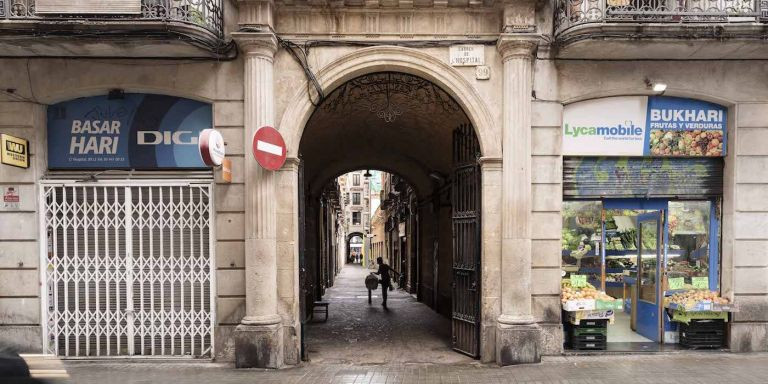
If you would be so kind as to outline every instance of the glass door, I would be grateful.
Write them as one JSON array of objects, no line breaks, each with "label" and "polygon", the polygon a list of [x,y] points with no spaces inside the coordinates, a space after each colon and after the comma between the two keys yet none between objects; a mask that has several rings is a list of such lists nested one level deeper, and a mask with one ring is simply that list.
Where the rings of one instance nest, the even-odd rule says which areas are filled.
[{"label": "glass door", "polygon": [[638,257],[637,261],[638,271],[637,286],[635,292],[636,309],[632,314],[632,321],[635,325],[638,333],[649,339],[657,342],[661,341],[660,319],[662,314],[661,301],[661,288],[663,280],[661,276],[663,261],[662,214],[660,210],[650,213],[642,214],[637,216],[638,236]]}]

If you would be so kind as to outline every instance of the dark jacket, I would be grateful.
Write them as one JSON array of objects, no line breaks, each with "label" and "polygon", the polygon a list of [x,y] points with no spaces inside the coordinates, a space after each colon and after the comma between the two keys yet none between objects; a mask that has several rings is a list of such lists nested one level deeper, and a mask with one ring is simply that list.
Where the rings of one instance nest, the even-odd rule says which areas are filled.
[{"label": "dark jacket", "polygon": [[390,286],[391,284],[391,278],[390,273],[391,267],[388,265],[384,263],[380,264],[379,265],[377,273],[377,274],[381,276],[381,284],[384,286]]}]

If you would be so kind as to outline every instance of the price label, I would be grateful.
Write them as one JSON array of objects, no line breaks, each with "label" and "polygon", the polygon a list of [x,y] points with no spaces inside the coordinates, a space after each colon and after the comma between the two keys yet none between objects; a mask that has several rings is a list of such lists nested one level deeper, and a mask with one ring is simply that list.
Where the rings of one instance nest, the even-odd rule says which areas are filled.
[{"label": "price label", "polygon": [[695,289],[709,289],[709,278],[707,277],[692,277],[692,284]]},{"label": "price label", "polygon": [[669,290],[676,290],[683,289],[684,285],[684,278],[682,277],[675,277],[677,278],[672,278],[668,279],[668,282]]},{"label": "price label", "polygon": [[585,275],[571,275],[570,278],[571,282],[571,286],[577,288],[582,287],[586,287],[587,285],[587,276]]}]

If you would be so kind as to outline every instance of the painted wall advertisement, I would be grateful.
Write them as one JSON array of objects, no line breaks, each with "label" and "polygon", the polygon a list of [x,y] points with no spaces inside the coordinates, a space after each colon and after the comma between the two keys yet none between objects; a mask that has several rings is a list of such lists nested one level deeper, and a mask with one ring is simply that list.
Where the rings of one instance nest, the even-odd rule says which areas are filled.
[{"label": "painted wall advertisement", "polygon": [[122,98],[110,99],[107,95],[75,99],[53,105],[48,108],[48,165],[50,169],[157,169],[180,168],[207,168],[201,157],[198,145],[200,131],[212,127],[212,108],[210,104],[172,96],[148,94],[124,94]]},{"label": "painted wall advertisement", "polygon": [[581,156],[641,156],[664,157],[695,157],[704,156],[715,157],[726,156],[726,134],[727,108],[717,104],[691,99],[661,96],[628,96],[626,97],[612,97],[578,102],[565,106],[563,115],[562,148],[564,155]]}]

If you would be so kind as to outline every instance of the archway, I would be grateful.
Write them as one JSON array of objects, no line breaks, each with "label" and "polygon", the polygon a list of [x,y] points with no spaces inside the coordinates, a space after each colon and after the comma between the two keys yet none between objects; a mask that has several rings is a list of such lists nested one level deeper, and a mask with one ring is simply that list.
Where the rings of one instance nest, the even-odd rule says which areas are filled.
[{"label": "archway", "polygon": [[347,256],[346,263],[353,263],[358,264],[362,263],[362,255],[364,251],[364,241],[363,241],[365,234],[360,232],[352,232],[346,236],[347,240],[346,242],[347,252]]},{"label": "archway", "polygon": [[[410,335],[403,334],[403,349],[410,342],[417,342],[410,353],[389,353],[389,357],[402,361],[445,360],[452,349],[474,357],[479,357],[480,329],[480,169],[481,143],[465,110],[448,92],[429,79],[401,71],[376,71],[354,77],[336,86],[313,112],[302,132],[298,155],[301,159],[301,204],[305,205],[303,222],[304,243],[300,245],[300,264],[319,280],[306,284],[316,288],[304,298],[305,303],[314,303],[327,297],[338,299],[337,308],[351,308],[335,314],[331,306],[329,322],[336,324],[346,316],[355,320],[366,317],[384,333],[399,325],[413,331]],[[338,213],[346,200],[359,200],[358,191],[345,192],[336,176],[349,169],[386,169],[389,181],[380,195],[386,213],[387,246],[384,258],[399,279],[396,286],[403,291],[402,299],[429,309],[446,317],[431,324],[419,324],[426,316],[405,316],[406,306],[390,309],[386,306],[386,290],[381,292],[383,309],[367,305],[357,290],[341,295],[333,287],[336,270],[325,271],[337,257],[332,244],[349,225]],[[366,328],[366,323],[353,323],[349,332],[340,332],[340,336],[350,336],[356,341],[365,342],[366,333],[355,333],[355,328]],[[363,363],[342,350],[325,349]],[[359,308],[342,301],[358,299]],[[438,323],[442,327],[445,332],[433,332]],[[399,322],[404,319],[412,321],[407,327]],[[342,283],[345,273],[342,269],[338,282]],[[335,331],[330,325],[323,334]],[[314,328],[322,326],[308,326],[309,334]],[[347,245],[352,237],[346,232]],[[316,346],[309,352],[323,349]]]}]

